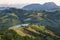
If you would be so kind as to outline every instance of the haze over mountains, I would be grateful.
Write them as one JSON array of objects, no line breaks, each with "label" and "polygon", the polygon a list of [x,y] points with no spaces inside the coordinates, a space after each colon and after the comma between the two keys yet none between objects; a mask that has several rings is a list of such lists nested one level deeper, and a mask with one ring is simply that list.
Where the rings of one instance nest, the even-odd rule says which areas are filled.
[{"label": "haze over mountains", "polygon": [[6,9],[11,7],[20,8],[21,10],[21,8],[25,10],[33,10],[31,9],[36,10],[40,10],[53,9],[60,9],[60,6],[57,5],[53,2],[48,2],[43,4],[39,4],[35,3],[37,4],[33,4],[25,5],[26,4],[22,5],[9,5],[11,6],[8,5],[4,6],[0,6],[0,9]]},{"label": "haze over mountains", "polygon": [[57,5],[53,2],[49,2],[45,3],[43,5],[39,4],[31,4],[23,7],[23,9],[30,10],[41,10],[52,9],[60,9],[60,6]]}]

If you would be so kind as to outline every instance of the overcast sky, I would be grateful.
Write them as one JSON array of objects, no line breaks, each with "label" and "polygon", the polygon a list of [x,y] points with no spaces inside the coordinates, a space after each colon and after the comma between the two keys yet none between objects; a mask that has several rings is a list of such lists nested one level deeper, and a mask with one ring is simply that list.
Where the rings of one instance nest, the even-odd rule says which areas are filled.
[{"label": "overcast sky", "polygon": [[60,0],[0,0],[0,7],[5,6],[14,7],[21,8],[29,4],[35,4],[33,3],[43,4],[47,2],[53,2],[58,5],[60,6]]},{"label": "overcast sky", "polygon": [[27,4],[38,3],[42,4],[46,2],[54,2],[58,5],[60,5],[60,0],[0,0],[0,5],[3,4],[7,4],[8,5],[15,4],[13,5],[18,4]]}]

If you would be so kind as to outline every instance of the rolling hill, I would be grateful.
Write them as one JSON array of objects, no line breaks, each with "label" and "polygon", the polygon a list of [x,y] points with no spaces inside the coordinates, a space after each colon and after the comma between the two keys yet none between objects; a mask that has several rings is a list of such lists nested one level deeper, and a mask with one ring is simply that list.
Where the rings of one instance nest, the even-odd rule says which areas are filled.
[{"label": "rolling hill", "polygon": [[60,10],[54,10],[56,11],[52,10],[47,10],[49,11],[43,10],[36,11],[32,10],[25,10],[13,8],[11,8],[4,10],[0,10],[0,29],[13,26],[13,25],[20,24],[30,23],[37,24],[41,25],[41,24],[45,26],[49,26],[54,28],[55,29],[51,29],[53,30],[57,33],[60,33],[59,31],[60,29]]},{"label": "rolling hill", "polygon": [[8,39],[13,40],[26,40],[24,39],[29,40],[38,40],[36,39],[41,40],[60,40],[60,36],[57,35],[52,31],[48,29],[46,29],[46,27],[42,25],[32,24],[29,25],[25,27],[13,27],[15,26],[8,28],[10,29],[6,29],[0,30],[0,36],[1,38],[0,39],[5,40],[10,40]]},{"label": "rolling hill", "polygon": [[[24,7],[27,7],[26,9],[28,9],[29,10],[17,9],[17,8],[9,8],[9,9],[0,10],[0,40],[60,40],[60,9],[59,9],[59,6],[57,6],[56,4],[52,3],[51,1],[50,3],[46,3],[42,5],[41,4],[32,4]],[[20,25],[20,24],[29,24],[28,26],[21,26],[21,27],[17,27],[16,25]],[[33,10],[30,10],[30,9],[33,9]],[[40,10],[40,9],[43,9],[43,10]],[[59,10],[56,10],[56,9],[59,9]],[[57,8],[55,9],[55,8]],[[43,7],[42,6],[43,6]],[[42,7],[42,8],[41,7]],[[44,9],[43,8],[44,8]],[[47,9],[47,10],[46,9]],[[37,10],[37,11],[36,11]]]}]

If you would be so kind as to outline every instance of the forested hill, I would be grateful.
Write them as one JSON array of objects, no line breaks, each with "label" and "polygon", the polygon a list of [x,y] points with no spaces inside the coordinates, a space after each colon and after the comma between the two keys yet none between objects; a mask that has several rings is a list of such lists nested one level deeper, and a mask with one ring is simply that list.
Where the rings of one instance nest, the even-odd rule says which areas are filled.
[{"label": "forested hill", "polygon": [[0,30],[0,40],[60,40],[60,36],[58,36],[55,32],[50,30],[46,27],[42,25],[32,24],[27,25],[29,26],[22,27],[24,26],[18,27],[14,27],[14,26],[7,29],[8,28]]},{"label": "forested hill", "polygon": [[41,10],[37,11],[31,10],[25,10],[14,8],[8,8],[10,9],[0,10],[0,28],[5,28],[3,27],[7,28],[5,27],[10,27],[14,25],[18,24],[22,23],[20,24],[27,23],[32,23],[41,24],[45,26],[50,26],[56,28],[56,30],[59,30],[60,22],[60,10]]}]

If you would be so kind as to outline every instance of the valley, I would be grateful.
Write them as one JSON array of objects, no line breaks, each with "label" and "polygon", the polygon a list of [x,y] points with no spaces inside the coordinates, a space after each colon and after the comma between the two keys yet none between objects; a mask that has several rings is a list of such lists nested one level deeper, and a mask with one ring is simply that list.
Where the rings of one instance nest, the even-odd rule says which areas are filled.
[{"label": "valley", "polygon": [[10,8],[8,9],[0,10],[0,40],[60,40],[60,10],[27,10],[14,8]]}]

